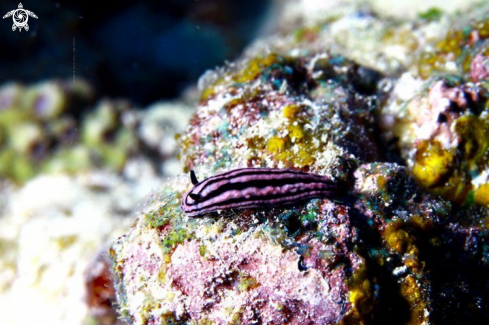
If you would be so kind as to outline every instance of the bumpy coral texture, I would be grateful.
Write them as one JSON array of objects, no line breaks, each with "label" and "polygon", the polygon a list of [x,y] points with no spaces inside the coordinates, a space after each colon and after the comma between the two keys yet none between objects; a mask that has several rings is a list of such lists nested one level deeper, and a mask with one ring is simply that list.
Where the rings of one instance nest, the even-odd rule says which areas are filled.
[{"label": "bumpy coral texture", "polygon": [[[280,246],[269,244],[261,240],[248,239],[239,244],[215,245],[218,253],[209,261],[200,256],[198,243],[192,242],[178,246],[172,256],[172,265],[168,270],[168,276],[184,295],[192,297],[188,302],[187,312],[194,319],[199,319],[206,308],[212,307],[213,313],[207,317],[217,323],[224,321],[215,315],[224,312],[226,308],[233,308],[230,317],[240,317],[243,324],[251,324],[259,316],[263,322],[283,322],[298,324],[314,320],[330,324],[341,315],[341,295],[345,295],[345,288],[341,293],[334,278],[342,279],[339,275],[330,275],[331,279],[325,279],[314,269],[302,273],[298,267],[299,256],[292,252],[282,253]],[[227,290],[238,291],[236,295],[225,295]],[[206,297],[221,297],[216,302]]]},{"label": "bumpy coral texture", "polygon": [[[309,169],[340,170],[343,163],[340,157],[356,160],[367,161],[377,159],[379,154],[369,129],[368,111],[374,108],[375,104],[362,86],[350,90],[349,81],[363,82],[370,88],[375,81],[376,75],[371,71],[358,67],[353,63],[341,57],[325,53],[320,55],[310,55],[299,58],[276,54],[261,55],[204,78],[205,87],[199,108],[186,132],[180,139],[183,161],[187,170],[202,166],[217,170],[234,166],[269,166],[292,167]],[[372,80],[361,73],[374,76]]]},{"label": "bumpy coral texture", "polygon": [[[468,18],[457,24],[470,24],[471,33],[455,24],[451,30],[450,19],[435,10],[422,15],[417,22],[385,21],[363,11],[344,8],[339,11],[331,10],[318,26],[302,26],[283,37],[275,37],[251,47],[240,60],[205,74],[200,81],[201,98],[195,114],[185,132],[177,137],[181,148],[180,157],[186,172],[195,169],[200,178],[238,167],[265,167],[294,168],[326,175],[351,192],[347,197],[333,196],[292,206],[222,211],[191,218],[184,215],[179,207],[180,196],[191,187],[189,180],[173,179],[155,194],[150,204],[139,216],[132,229],[114,245],[112,250],[120,310],[125,317],[137,324],[197,323],[202,324],[390,324],[442,324],[464,320],[476,323],[487,317],[489,297],[485,275],[489,269],[487,241],[488,143],[486,63],[487,49],[487,22],[482,17],[477,24]],[[433,36],[433,25],[442,31],[440,36]]]},{"label": "bumpy coral texture", "polygon": [[[231,219],[222,219],[216,222],[204,221],[189,222],[182,220],[168,218],[164,226],[153,223],[151,215],[155,212],[155,205],[141,217],[129,234],[121,238],[112,249],[116,263],[116,274],[122,281],[119,293],[120,299],[131,312],[130,318],[140,324],[145,318],[155,324],[161,324],[173,319],[181,322],[190,321],[224,324],[234,323],[251,324],[258,322],[299,324],[319,322],[326,324],[336,323],[351,306],[348,296],[347,281],[348,273],[359,268],[363,261],[350,249],[353,232],[346,211],[339,215],[330,203],[320,207],[312,206],[316,218],[311,219],[324,235],[320,240],[300,232],[296,235],[297,243],[287,234],[287,230],[297,232],[286,219],[298,217],[292,212],[281,221],[269,213],[267,217],[273,224],[265,224],[255,219],[255,226],[242,226]],[[170,200],[165,204],[173,205],[179,202]],[[293,247],[302,247],[297,252]],[[140,300],[145,296],[151,299]]]}]

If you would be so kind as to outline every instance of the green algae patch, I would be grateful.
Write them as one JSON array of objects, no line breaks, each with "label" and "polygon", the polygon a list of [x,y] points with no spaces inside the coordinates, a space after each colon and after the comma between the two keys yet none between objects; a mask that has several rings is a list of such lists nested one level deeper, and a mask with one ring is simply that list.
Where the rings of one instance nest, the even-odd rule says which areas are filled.
[{"label": "green algae patch", "polygon": [[201,257],[204,257],[206,255],[207,249],[206,245],[201,245],[199,249],[199,253]]},{"label": "green algae patch", "polygon": [[256,279],[244,273],[240,273],[238,280],[237,289],[240,291],[248,291],[256,288],[260,285]]},{"label": "green algae patch", "polygon": [[166,260],[168,260],[175,248],[185,241],[193,238],[193,230],[196,226],[196,222],[193,220],[185,221],[180,205],[180,194],[171,192],[171,188],[167,188],[163,191],[167,197],[162,200],[163,204],[156,209],[153,209],[144,215],[145,221],[149,227],[154,229],[161,234],[160,248]]},{"label": "green algae patch", "polygon": [[424,12],[420,13],[419,16],[422,19],[429,21],[436,21],[440,19],[442,17],[443,13],[439,8],[433,7]]},{"label": "green algae patch", "polygon": [[186,240],[192,238],[191,233],[190,233],[185,229],[172,229],[166,233],[164,238],[161,243],[161,248],[163,253],[166,254],[170,253],[175,249],[177,245],[181,244]]},{"label": "green algae patch", "polygon": [[96,168],[101,168],[117,172],[122,170],[130,156],[139,150],[135,130],[123,121],[123,114],[127,113],[131,108],[127,102],[101,101],[90,113],[85,113],[86,105],[92,105],[92,91],[86,82],[80,81],[75,85],[70,82],[48,81],[26,87],[18,84],[8,84],[0,88],[0,98],[9,105],[0,108],[0,176],[21,184],[40,173],[56,173],[63,172],[73,174]]},{"label": "green algae patch", "polygon": [[34,163],[27,157],[19,153],[12,149],[4,149],[0,151],[0,173],[9,177],[20,183],[22,183],[28,180],[33,177],[36,173],[36,169]]},{"label": "green algae patch", "polygon": [[[161,207],[158,209],[150,212],[146,214],[146,222],[152,227],[158,229],[160,229],[169,224],[170,224],[171,216],[177,207],[177,206],[174,201],[172,204],[166,204]],[[168,208],[172,210],[173,210],[172,213],[168,214],[166,213],[167,209]]]}]

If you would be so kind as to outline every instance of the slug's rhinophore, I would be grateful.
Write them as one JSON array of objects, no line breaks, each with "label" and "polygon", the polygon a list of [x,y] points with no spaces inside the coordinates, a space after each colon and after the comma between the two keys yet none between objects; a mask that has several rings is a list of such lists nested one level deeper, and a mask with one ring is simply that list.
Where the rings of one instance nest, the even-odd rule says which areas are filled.
[{"label": "slug's rhinophore", "polygon": [[289,205],[312,198],[325,197],[331,197],[339,190],[337,185],[328,177],[289,169],[261,168],[242,168],[218,174],[199,183],[194,172],[189,173],[194,186],[182,199],[182,208],[185,213],[192,216],[223,209],[230,209],[253,208],[267,206],[280,206]]}]

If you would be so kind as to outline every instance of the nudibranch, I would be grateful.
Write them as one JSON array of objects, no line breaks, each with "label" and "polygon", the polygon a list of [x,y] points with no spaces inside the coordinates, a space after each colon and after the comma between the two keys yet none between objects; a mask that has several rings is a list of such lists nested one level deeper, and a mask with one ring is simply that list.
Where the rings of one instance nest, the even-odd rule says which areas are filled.
[{"label": "nudibranch", "polygon": [[267,168],[241,168],[217,174],[199,182],[193,170],[189,173],[194,187],[183,197],[181,207],[188,216],[194,216],[218,210],[231,209],[239,209],[290,205],[313,198],[332,197],[338,192],[342,192],[337,184],[325,176],[289,169]]}]

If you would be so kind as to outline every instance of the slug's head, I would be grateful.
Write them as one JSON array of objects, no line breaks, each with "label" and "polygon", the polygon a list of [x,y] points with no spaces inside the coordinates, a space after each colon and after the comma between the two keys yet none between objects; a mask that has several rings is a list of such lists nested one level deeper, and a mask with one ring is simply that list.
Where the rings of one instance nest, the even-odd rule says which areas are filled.
[{"label": "slug's head", "polygon": [[191,181],[194,186],[191,190],[184,195],[181,205],[182,209],[186,214],[191,216],[199,214],[200,209],[199,208],[199,202],[201,202],[205,199],[199,194],[198,194],[201,190],[201,186],[199,186],[199,183],[193,170],[191,170],[190,175]]}]

